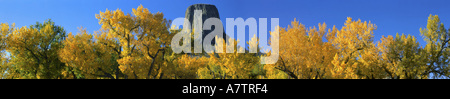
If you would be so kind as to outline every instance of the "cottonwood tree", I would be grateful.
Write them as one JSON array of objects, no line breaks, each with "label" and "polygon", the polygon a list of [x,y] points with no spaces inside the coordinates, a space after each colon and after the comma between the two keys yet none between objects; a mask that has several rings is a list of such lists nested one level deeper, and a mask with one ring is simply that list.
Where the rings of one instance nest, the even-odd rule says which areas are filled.
[{"label": "cottonwood tree", "polygon": [[100,30],[99,34],[95,37],[99,43],[103,44],[102,48],[103,47],[109,48],[116,52],[118,56],[117,62],[119,63],[119,69],[129,78],[155,78],[155,75],[160,75],[160,71],[163,64],[164,56],[168,46],[171,35],[168,30],[168,21],[165,19],[163,14],[159,12],[154,14],[150,13],[148,9],[140,5],[137,9],[133,9],[132,15],[128,14],[124,14],[120,9],[113,11],[107,10],[96,15],[96,18],[99,20],[99,24],[103,26]]},{"label": "cottonwood tree", "polygon": [[430,77],[436,78],[445,77],[445,78],[449,78],[450,77],[449,70],[450,70],[449,65],[449,61],[450,49],[447,47],[450,47],[449,43],[450,39],[450,28],[449,30],[445,29],[444,25],[440,20],[438,16],[439,15],[432,15],[430,14],[427,21],[427,27],[425,28],[421,28],[420,31],[421,35],[422,35],[424,40],[427,44],[425,45],[424,50],[427,53],[424,55],[428,57],[427,67],[425,72],[423,72],[423,76],[424,75],[434,74]]},{"label": "cottonwood tree", "polygon": [[[200,67],[197,72],[198,78],[205,79],[205,78],[210,79],[246,79],[257,78],[257,73],[252,73],[253,70],[258,68],[260,62],[260,58],[257,53],[238,53],[238,51],[246,51],[243,47],[237,45],[240,40],[236,40],[231,38],[228,39],[228,41],[234,41],[234,43],[228,43],[222,38],[218,38],[217,35],[215,40],[216,44],[214,47],[223,53],[219,53],[215,52],[203,57],[209,57],[208,60],[207,66]],[[254,34],[247,44],[251,47],[258,47],[258,40]],[[226,53],[227,48],[233,51],[233,53]],[[227,47],[232,46],[234,47]]]},{"label": "cottonwood tree", "polygon": [[6,43],[8,34],[10,34],[14,28],[12,27],[15,27],[14,23],[11,25],[10,25],[7,23],[0,23],[0,55],[0,79],[3,78],[7,78],[9,73],[7,72],[11,72],[8,65],[8,61],[9,61],[8,57],[5,52],[6,47]]},{"label": "cottonwood tree", "polygon": [[396,79],[424,79],[428,78],[428,74],[424,75],[423,74],[426,70],[426,64],[428,60],[424,50],[420,47],[418,42],[414,36],[408,35],[403,35],[405,34],[399,35],[398,32],[394,39],[394,37],[390,35],[386,37],[383,36],[381,39],[381,43],[378,44],[378,47],[381,53],[381,58],[382,62],[379,64],[385,72],[387,74],[387,78]]},{"label": "cottonwood tree", "polygon": [[267,71],[268,78],[285,78],[286,75],[280,74],[280,70],[281,71],[288,75],[288,78],[299,79],[319,79],[330,78],[331,74],[330,69],[332,66],[331,61],[333,58],[335,52],[336,54],[336,50],[330,42],[324,42],[323,40],[324,36],[327,40],[331,40],[331,37],[328,37],[326,33],[336,32],[336,29],[326,31],[326,23],[320,24],[319,22],[319,28],[314,27],[306,28],[303,24],[299,24],[295,19],[287,29],[280,29],[280,35],[279,33],[280,41],[280,57],[276,64],[268,64],[264,67],[268,70]]},{"label": "cottonwood tree", "polygon": [[170,41],[171,35],[168,30],[168,20],[165,19],[163,14],[159,12],[154,14],[150,13],[148,9],[141,5],[135,10],[133,7],[132,14],[124,14],[120,9],[114,10],[116,11],[107,10],[96,15],[96,17],[99,21],[99,23],[102,27],[99,32],[99,33],[95,38],[99,41],[97,42],[104,45],[102,47],[113,49],[112,50],[117,53],[118,57],[117,61],[119,65],[119,69],[129,78],[156,78],[156,76],[160,75],[160,71],[164,61],[164,56]]},{"label": "cottonwood tree", "polygon": [[[131,14],[125,14],[119,9],[113,11],[108,9],[104,12],[101,12],[95,16],[99,20],[99,24],[103,27],[94,35],[94,40],[90,34],[83,33],[76,36],[72,36],[67,41],[68,46],[66,52],[60,52],[62,53],[61,57],[68,56],[75,56],[73,57],[69,57],[64,60],[70,63],[75,63],[71,66],[78,68],[89,75],[93,75],[95,77],[104,77],[112,79],[118,79],[122,78],[127,79],[148,79],[161,78],[166,64],[164,57],[168,47],[172,34],[169,33],[168,26],[168,20],[165,19],[163,14],[159,12],[157,13],[150,13],[148,9],[141,5],[135,9],[133,8]],[[69,51],[71,47],[79,48],[82,50],[76,51]],[[86,56],[77,56],[77,54],[88,55]],[[76,63],[77,61],[83,62],[85,63]]]},{"label": "cottonwood tree", "polygon": [[114,53],[113,49],[110,49],[97,42],[93,37],[93,35],[88,33],[88,32],[80,26],[78,35],[73,35],[70,33],[67,38],[63,41],[64,47],[59,51],[59,56],[62,62],[66,63],[67,66],[76,70],[79,75],[75,75],[75,73],[70,73],[76,78],[85,78],[89,79],[102,78],[108,78],[115,79],[113,78],[125,77],[122,73],[118,68],[117,58],[118,54]]},{"label": "cottonwood tree", "polygon": [[1,67],[7,69],[7,78],[32,78],[45,79],[68,78],[62,74],[62,72],[71,71],[66,69],[64,63],[58,59],[58,52],[63,46],[61,42],[65,39],[66,35],[65,30],[60,26],[55,25],[51,20],[48,20],[43,23],[38,23],[34,25],[27,27],[16,28],[12,29],[2,24],[2,40],[4,40],[5,36],[4,34],[7,34],[6,40],[2,43],[6,46],[6,51],[10,54],[8,62],[6,67]]},{"label": "cottonwood tree", "polygon": [[355,21],[348,17],[342,28],[334,34],[329,35],[334,36],[331,40],[333,46],[337,49],[337,53],[336,53],[332,62],[334,67],[331,71],[333,78],[347,79],[366,78],[368,79],[381,78],[384,76],[378,68],[377,63],[377,52],[375,46],[372,39],[373,37],[373,32],[376,28],[376,26],[370,22],[368,22],[359,20]]}]

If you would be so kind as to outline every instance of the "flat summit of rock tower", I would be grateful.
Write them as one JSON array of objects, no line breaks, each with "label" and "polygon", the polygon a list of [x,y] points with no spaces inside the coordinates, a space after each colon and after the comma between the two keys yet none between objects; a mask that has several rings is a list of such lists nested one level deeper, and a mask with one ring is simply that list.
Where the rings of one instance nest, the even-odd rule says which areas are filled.
[{"label": "flat summit of rock tower", "polygon": [[[218,10],[215,5],[209,4],[195,4],[188,7],[185,14],[185,18],[189,20],[191,27],[191,29],[194,29],[197,23],[198,24],[202,24],[204,23],[206,19],[211,18],[216,18],[220,19]],[[203,31],[202,38],[204,39],[206,35],[208,35],[211,31],[215,29],[215,27],[212,27],[211,30],[203,30],[203,29],[203,27],[201,27],[201,28]],[[195,17],[194,15],[194,11],[196,10],[202,10],[202,13],[200,18],[199,16]],[[226,40],[228,40],[224,38],[228,38],[229,37],[225,34],[225,30],[223,33],[223,38]],[[203,23],[198,23],[194,21],[196,20],[200,20],[201,17],[202,22]],[[215,40],[214,38],[211,44],[215,44]],[[183,24],[187,24],[186,22]],[[193,19],[196,18],[197,18],[198,19]],[[199,25],[202,26],[203,26],[203,25]]]}]

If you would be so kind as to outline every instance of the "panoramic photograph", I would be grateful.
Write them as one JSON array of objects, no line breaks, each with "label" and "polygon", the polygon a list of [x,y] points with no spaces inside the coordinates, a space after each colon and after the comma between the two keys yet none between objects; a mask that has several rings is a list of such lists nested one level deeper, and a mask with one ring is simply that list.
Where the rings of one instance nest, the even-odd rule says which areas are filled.
[{"label": "panoramic photograph", "polygon": [[[212,96],[216,93],[276,93],[280,85],[274,84],[292,81],[314,83],[309,80],[300,81],[295,79],[450,79],[450,1],[444,0],[247,0],[107,0],[0,0],[0,79],[162,79],[160,80],[133,80],[133,82],[151,82],[174,87],[175,93],[190,94],[200,93]],[[299,86],[288,82],[285,86]],[[106,82],[103,80],[96,80],[92,82]],[[245,89],[239,92],[239,86]]]}]

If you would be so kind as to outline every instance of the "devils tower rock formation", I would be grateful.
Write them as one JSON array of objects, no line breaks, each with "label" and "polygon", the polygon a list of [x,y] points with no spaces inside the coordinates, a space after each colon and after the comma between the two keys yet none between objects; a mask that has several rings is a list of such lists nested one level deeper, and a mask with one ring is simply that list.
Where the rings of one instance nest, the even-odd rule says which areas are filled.
[{"label": "devils tower rock formation", "polygon": [[[195,29],[196,27],[194,26],[202,26],[204,25],[198,25],[196,24],[200,24],[204,23],[206,19],[211,18],[216,18],[220,19],[218,10],[215,5],[207,4],[195,4],[188,7],[185,14],[185,18],[189,20],[191,27],[191,29]],[[202,35],[203,40],[207,34],[208,35],[211,31],[215,29],[217,27],[212,27],[211,30],[204,30],[203,29],[203,27],[200,29],[203,30],[203,34]],[[193,16],[195,15],[194,12],[196,10],[202,10],[201,17],[197,16]],[[196,20],[200,20],[200,17],[202,21],[201,21],[202,23],[198,23],[194,21]],[[223,33],[223,38],[225,38],[227,37],[224,31]],[[211,44],[215,44],[215,39],[213,39]],[[187,24],[186,22],[183,24]],[[227,40],[226,38],[225,40]]]}]

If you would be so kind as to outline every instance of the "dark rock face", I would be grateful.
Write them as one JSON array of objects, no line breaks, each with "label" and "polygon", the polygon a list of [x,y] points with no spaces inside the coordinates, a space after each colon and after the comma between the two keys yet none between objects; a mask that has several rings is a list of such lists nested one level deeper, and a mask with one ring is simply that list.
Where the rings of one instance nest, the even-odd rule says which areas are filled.
[{"label": "dark rock face", "polygon": [[208,4],[196,4],[189,6],[186,11],[185,18],[187,18],[190,22],[193,27],[194,11],[195,10],[202,10],[203,14],[202,12],[202,17],[203,21],[202,19],[203,23],[206,19],[214,17],[215,18],[219,18],[220,20],[218,9],[217,10],[216,6]]},{"label": "dark rock face", "polygon": [[[199,23],[194,23],[194,11],[197,10],[202,10],[201,19],[202,17],[202,23],[204,23],[206,19],[211,18],[216,18],[220,19],[218,10],[215,5],[207,4],[195,4],[188,7],[185,14],[185,18],[188,19],[191,24],[191,29],[194,29],[196,25],[194,25]],[[211,31],[215,29],[215,26],[214,26],[210,29],[212,30],[203,30],[203,27],[201,28],[203,31],[202,38],[204,39],[206,35],[210,33]],[[224,31],[223,33],[223,37],[225,38],[227,37]],[[215,40],[214,38],[211,44],[215,44]],[[200,17],[195,17],[198,18]],[[224,28],[223,30],[225,30]],[[225,40],[227,40],[226,38]]]}]

